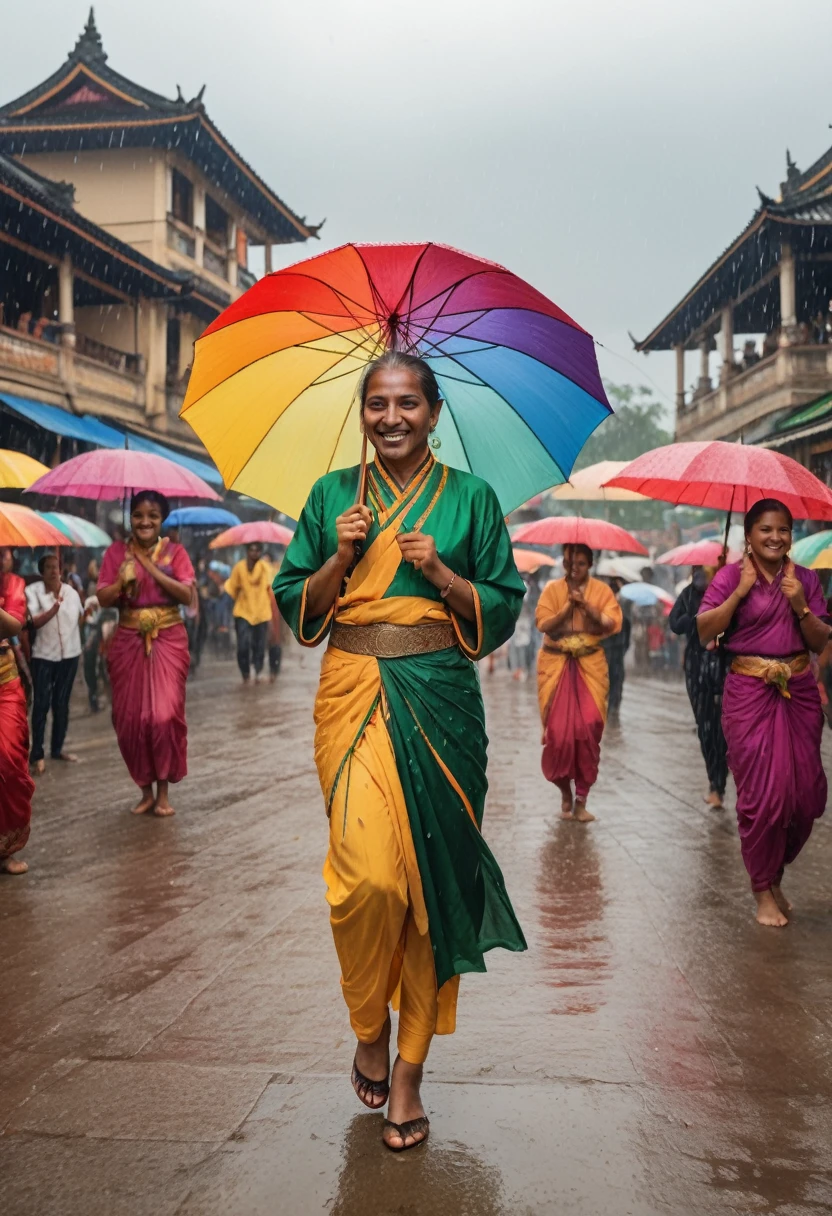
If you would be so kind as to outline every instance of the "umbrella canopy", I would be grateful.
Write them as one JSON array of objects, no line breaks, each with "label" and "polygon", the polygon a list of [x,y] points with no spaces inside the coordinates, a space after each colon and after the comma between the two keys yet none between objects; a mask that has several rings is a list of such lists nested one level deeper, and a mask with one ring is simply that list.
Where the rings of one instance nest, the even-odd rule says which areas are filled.
[{"label": "umbrella canopy", "polygon": [[781,500],[796,518],[832,519],[832,492],[816,477],[796,461],[776,451],[755,446],[717,441],[672,444],[651,450],[639,457],[608,482],[609,486],[629,489],[663,501],[744,513],[758,500],[769,497]]},{"label": "umbrella canopy", "polygon": [[522,525],[513,532],[512,542],[545,545],[583,543],[596,550],[610,550],[618,552],[628,552],[646,556],[648,551],[635,537],[619,526],[604,520],[569,516],[565,517],[549,517]]},{"label": "umbrella canopy", "polygon": [[[723,541],[708,538],[678,546],[656,558],[656,563],[677,566],[716,566],[723,553]],[[740,560],[741,554],[734,550],[729,550],[727,556],[729,562]]]},{"label": "umbrella canopy", "polygon": [[645,563],[640,557],[624,557],[618,556],[612,557],[605,555],[596,563],[592,571],[600,577],[610,577],[619,578],[627,582],[642,581],[642,572],[645,567]]},{"label": "umbrella canopy", "polygon": [[619,474],[627,465],[627,461],[602,461],[571,474],[569,481],[552,491],[555,498],[565,501],[607,501],[612,502],[635,501],[646,501],[645,495],[630,490],[604,485],[612,478]]},{"label": "umbrella canopy", "polygon": [[193,472],[160,455],[124,449],[95,449],[62,463],[29,486],[29,492],[49,495],[86,498],[98,500],[117,500],[143,489],[153,490],[172,498],[193,498],[219,501],[219,495],[205,482]]},{"label": "umbrella canopy", "polygon": [[49,472],[49,467],[25,454],[7,449],[0,449],[0,489],[26,489],[34,481],[41,476]]},{"label": "umbrella canopy", "polygon": [[549,555],[530,550],[515,547],[514,552],[515,565],[521,574],[532,574],[544,567],[554,567],[556,563],[555,559]]},{"label": "umbrella canopy", "polygon": [[830,561],[830,552],[832,552],[832,530],[822,530],[793,543],[790,553],[791,558],[798,564],[811,568],[825,569],[832,567],[832,561]]},{"label": "umbrella canopy", "polygon": [[214,527],[226,528],[241,524],[239,517],[229,510],[223,508],[198,506],[180,508],[170,513],[164,524],[164,529],[184,526],[209,528]]},{"label": "umbrella canopy", "polygon": [[280,524],[269,521],[256,521],[249,523],[239,524],[223,532],[212,540],[208,547],[212,549],[217,549],[249,544],[257,542],[288,546],[294,534],[292,530]]},{"label": "umbrella canopy", "polygon": [[61,532],[75,545],[86,548],[107,548],[111,543],[111,537],[102,529],[94,523],[76,515],[60,512],[53,512],[41,511],[36,513]]},{"label": "umbrella canopy", "polygon": [[65,534],[39,515],[36,511],[18,504],[0,503],[0,545],[12,547],[40,547],[67,546],[73,543]]},{"label": "umbrella canopy", "polygon": [[674,601],[673,596],[663,589],[653,584],[641,582],[635,582],[624,585],[619,594],[621,598],[626,599],[638,606],[650,606],[659,603],[666,605],[672,605]]},{"label": "umbrella canopy", "polygon": [[315,480],[329,471],[358,464],[361,455],[358,386],[368,363],[391,347],[423,356],[434,369],[445,401],[436,434],[444,463],[482,476],[492,485],[506,514],[539,492],[564,481],[587,437],[611,412],[599,374],[592,337],[550,300],[501,266],[441,245],[347,245],[264,277],[222,313],[196,342],[195,360],[181,414],[203,441],[229,488],[257,497],[296,519]]}]

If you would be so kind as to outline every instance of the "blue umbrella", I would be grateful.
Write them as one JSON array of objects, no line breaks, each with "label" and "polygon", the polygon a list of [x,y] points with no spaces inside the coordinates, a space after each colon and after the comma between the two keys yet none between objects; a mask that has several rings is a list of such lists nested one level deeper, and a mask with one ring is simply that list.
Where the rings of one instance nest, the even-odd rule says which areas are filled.
[{"label": "blue umbrella", "polygon": [[224,508],[195,506],[180,508],[172,512],[165,521],[164,528],[175,528],[184,526],[199,527],[217,527],[224,528],[236,525],[241,522],[238,516]]},{"label": "blue umbrella", "polygon": [[642,582],[633,582],[623,587],[619,593],[620,597],[628,600],[638,606],[650,606],[660,602],[664,604],[673,604],[673,596],[661,588],[655,585]]}]

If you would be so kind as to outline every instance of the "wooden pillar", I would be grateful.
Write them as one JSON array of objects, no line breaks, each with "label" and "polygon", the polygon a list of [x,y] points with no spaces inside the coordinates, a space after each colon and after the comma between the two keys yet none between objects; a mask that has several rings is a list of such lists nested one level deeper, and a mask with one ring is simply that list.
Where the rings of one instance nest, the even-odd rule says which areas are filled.
[{"label": "wooden pillar", "polygon": [[722,354],[723,360],[720,375],[721,382],[725,383],[733,374],[735,370],[734,355],[734,328],[733,301],[723,305],[721,321]]},{"label": "wooden pillar", "polygon": [[193,211],[193,221],[195,237],[195,248],[194,259],[198,266],[202,266],[204,262],[205,214],[206,197],[204,187],[194,184]]},{"label": "wooden pillar", "polygon": [[228,245],[227,262],[227,278],[233,289],[237,289],[238,285],[238,266],[237,247],[236,243],[237,237],[237,224],[231,219],[228,224],[227,241]]},{"label": "wooden pillar", "polygon": [[790,346],[794,340],[797,323],[796,312],[796,278],[795,261],[791,245],[785,241],[781,245],[780,272],[780,301],[781,325],[780,346]]},{"label": "wooden pillar", "polygon": [[264,268],[266,274],[271,274],[273,269],[272,262],[272,241],[266,240],[264,248]]},{"label": "wooden pillar", "polygon": [[685,348],[683,342],[675,346],[676,362],[676,403],[677,413],[679,413],[685,408]]},{"label": "wooden pillar", "polygon": [[59,265],[59,293],[58,307],[59,321],[61,328],[61,340],[64,345],[75,347],[74,296],[74,272],[71,256],[67,253],[63,257]]}]

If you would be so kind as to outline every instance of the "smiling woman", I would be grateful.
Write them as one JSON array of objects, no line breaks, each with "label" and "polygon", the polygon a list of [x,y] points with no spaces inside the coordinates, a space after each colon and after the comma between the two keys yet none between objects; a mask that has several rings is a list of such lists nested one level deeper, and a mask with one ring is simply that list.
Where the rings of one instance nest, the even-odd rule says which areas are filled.
[{"label": "smiling woman", "polygon": [[730,564],[716,574],[701,601],[698,618],[699,637],[704,645],[720,637],[731,661],[724,688],[722,718],[729,767],[737,784],[737,814],[742,853],[756,901],[759,924],[785,927],[791,907],[780,889],[785,866],[795,860],[825,808],[827,785],[820,754],[823,715],[818,688],[810,666],[809,651],[821,652],[830,638],[827,610],[817,574],[789,560],[793,518],[782,502],[763,498],[748,511],[744,523],[746,550],[742,563]]},{"label": "smiling woman", "polygon": [[[484,481],[437,463],[427,445],[443,404],[431,367],[416,357],[391,351],[369,366],[361,390],[361,424],[376,454],[367,474],[367,505],[355,502],[359,468],[328,474],[314,485],[274,586],[281,611],[302,644],[312,646],[329,636],[315,711],[315,757],[330,823],[329,849],[324,869],[331,923],[342,974],[342,989],[358,1042],[351,1081],[359,1098],[373,1110],[391,1102],[382,1138],[396,1152],[424,1143],[429,1131],[420,1094],[422,1068],[434,1034],[453,1033],[460,973],[485,970],[484,953],[497,946],[520,951],[526,947],[495,860],[480,834],[486,786],[486,735],[478,675],[472,662],[500,646],[512,634],[524,594],[496,495]],[[398,1057],[389,1077],[390,996],[399,1010]]]}]

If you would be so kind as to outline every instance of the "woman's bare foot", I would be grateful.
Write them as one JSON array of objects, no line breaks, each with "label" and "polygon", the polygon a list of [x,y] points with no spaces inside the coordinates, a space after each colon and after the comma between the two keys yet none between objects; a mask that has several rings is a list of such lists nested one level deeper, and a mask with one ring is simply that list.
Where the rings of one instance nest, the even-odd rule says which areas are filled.
[{"label": "woman's bare foot", "polygon": [[767,890],[760,892],[754,892],[754,896],[757,906],[756,920],[761,925],[773,927],[784,927],[790,922],[776,900],[772,890]]},{"label": "woman's bare foot", "polygon": [[585,801],[576,798],[574,816],[576,821],[584,823],[594,822],[596,817],[587,810]]},{"label": "woman's bare foot", "polygon": [[25,874],[28,870],[28,865],[25,861],[12,857],[7,857],[0,860],[0,871],[13,875]]},{"label": "woman's bare foot", "polygon": [[562,803],[561,806],[561,819],[573,819],[573,798],[570,782],[563,785],[558,784],[561,794]]},{"label": "woman's bare foot", "polygon": [[707,805],[713,809],[718,810],[724,809],[723,805],[722,796],[716,791],[712,789],[709,793],[703,796],[703,800]]},{"label": "woman's bare foot", "polygon": [[42,758],[32,765],[32,772],[36,775],[42,775],[45,771],[45,760]]},{"label": "woman's bare foot", "polygon": [[159,817],[169,817],[175,814],[174,808],[170,804],[168,793],[168,781],[159,781],[157,784],[157,792],[154,809],[154,814]]},{"label": "woman's bare foot", "polygon": [[793,906],[782,891],[780,885],[772,885],[771,892],[778,906],[783,914],[787,916],[789,912],[793,911]]},{"label": "woman's bare foot", "polygon": [[[355,1066],[367,1080],[375,1082],[386,1082],[390,1072],[389,1045],[391,1030],[389,1014],[377,1039],[372,1044],[358,1042],[355,1058]],[[360,1100],[371,1109],[378,1109],[387,1101],[386,1097],[375,1096],[360,1085],[353,1074],[353,1087]]]},{"label": "woman's bare foot", "polygon": [[153,809],[155,800],[152,786],[141,787],[141,792],[142,796],[140,800],[132,810],[131,814],[138,815],[143,814]]},{"label": "woman's bare foot", "polygon": [[[410,1064],[397,1055],[392,1072],[387,1120],[391,1123],[400,1125],[424,1117],[425,1113],[420,1094],[423,1071],[423,1066]],[[391,1127],[385,1126],[383,1133],[383,1140],[390,1148],[398,1150],[416,1145],[427,1139],[428,1129],[416,1131],[404,1139]]]},{"label": "woman's bare foot", "polygon": [[79,757],[73,753],[62,752],[60,755],[51,757],[52,759],[68,763],[79,763]]}]

